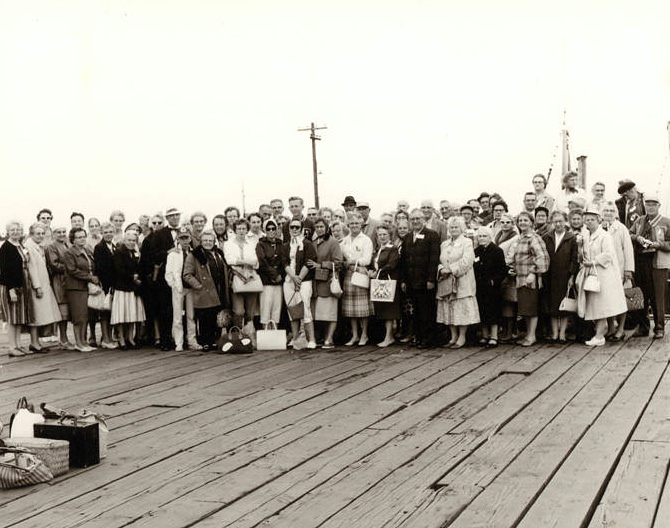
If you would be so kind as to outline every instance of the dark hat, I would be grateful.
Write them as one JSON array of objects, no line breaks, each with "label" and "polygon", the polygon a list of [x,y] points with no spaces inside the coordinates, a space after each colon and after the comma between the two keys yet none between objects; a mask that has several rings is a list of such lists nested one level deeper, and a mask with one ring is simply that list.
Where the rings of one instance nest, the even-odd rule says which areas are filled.
[{"label": "dark hat", "polygon": [[629,179],[619,180],[618,194],[620,194],[620,195],[636,186],[635,182]]},{"label": "dark hat", "polygon": [[467,204],[463,204],[459,209],[459,212],[461,212],[465,210],[469,210],[474,213],[474,209],[471,205]]},{"label": "dark hat", "polygon": [[190,230],[186,227],[180,227],[177,236],[179,238],[190,238],[191,234]]},{"label": "dark hat", "polygon": [[354,197],[349,195],[350,196],[346,196],[342,204],[340,205],[344,206],[353,205],[355,206],[356,205],[356,201]]},{"label": "dark hat", "polygon": [[536,214],[541,211],[544,211],[547,216],[549,216],[549,209],[543,206],[539,206],[534,209],[535,214]]}]

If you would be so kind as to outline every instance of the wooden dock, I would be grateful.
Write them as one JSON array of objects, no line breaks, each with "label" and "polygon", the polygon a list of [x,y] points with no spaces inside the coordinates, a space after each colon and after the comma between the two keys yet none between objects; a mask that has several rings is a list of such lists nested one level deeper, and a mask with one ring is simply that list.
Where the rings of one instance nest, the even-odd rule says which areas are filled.
[{"label": "wooden dock", "polygon": [[0,518],[4,527],[93,528],[135,527],[262,528],[367,528],[580,527],[665,528],[670,526],[670,400],[670,341],[636,338],[598,348],[544,344],[529,348],[507,345],[494,349],[466,348],[460,350],[359,347],[307,352],[258,352],[247,357],[195,352],[165,353],[156,350],[76,352],[57,351],[25,358],[0,358],[0,416],[6,425],[17,399],[25,394],[34,403],[45,401],[66,409],[94,408],[111,416],[109,456],[98,466],[69,472],[48,484],[0,492]]}]

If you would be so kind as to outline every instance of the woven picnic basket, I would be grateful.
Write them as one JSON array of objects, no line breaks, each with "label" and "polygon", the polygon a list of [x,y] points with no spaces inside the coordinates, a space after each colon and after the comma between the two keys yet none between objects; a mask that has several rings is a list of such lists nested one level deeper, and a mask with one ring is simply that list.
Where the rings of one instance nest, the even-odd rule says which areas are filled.
[{"label": "woven picnic basket", "polygon": [[47,466],[51,471],[54,477],[64,474],[69,470],[69,442],[65,440],[61,440],[42,438],[15,437],[13,438],[4,439],[5,445],[9,447],[21,447],[31,452]]}]

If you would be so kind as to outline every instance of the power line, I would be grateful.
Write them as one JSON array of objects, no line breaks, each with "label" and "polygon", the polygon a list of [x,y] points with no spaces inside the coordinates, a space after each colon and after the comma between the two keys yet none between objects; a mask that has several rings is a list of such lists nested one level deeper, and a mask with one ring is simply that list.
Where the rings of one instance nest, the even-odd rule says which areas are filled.
[{"label": "power line", "polygon": [[314,131],[319,130],[327,129],[327,126],[318,127],[312,122],[309,128],[299,128],[298,131],[310,131],[310,138],[312,145],[312,154],[313,174],[314,196],[315,207],[319,208],[318,177],[317,163],[316,156],[316,141],[321,139],[321,137],[316,135]]}]

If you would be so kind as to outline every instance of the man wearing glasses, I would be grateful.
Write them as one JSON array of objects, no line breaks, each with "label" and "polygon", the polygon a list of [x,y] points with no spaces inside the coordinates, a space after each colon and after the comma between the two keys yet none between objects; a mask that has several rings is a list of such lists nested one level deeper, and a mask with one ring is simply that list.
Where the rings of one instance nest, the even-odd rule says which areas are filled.
[{"label": "man wearing glasses", "polygon": [[401,287],[414,307],[413,314],[416,344],[416,348],[427,348],[434,336],[435,318],[435,287],[440,251],[440,239],[436,232],[425,227],[424,216],[421,209],[413,209],[409,216],[411,231],[405,238],[402,245],[401,258]]}]

